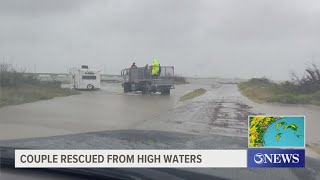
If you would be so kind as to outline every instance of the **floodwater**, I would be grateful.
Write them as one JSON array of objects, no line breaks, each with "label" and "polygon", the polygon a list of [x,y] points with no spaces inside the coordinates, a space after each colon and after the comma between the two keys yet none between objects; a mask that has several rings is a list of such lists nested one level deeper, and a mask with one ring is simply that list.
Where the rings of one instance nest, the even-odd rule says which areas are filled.
[{"label": "floodwater", "polygon": [[[112,130],[125,130],[129,129],[146,130],[161,130],[194,134],[215,134],[228,136],[247,137],[247,116],[254,114],[283,115],[305,115],[307,120],[306,125],[306,143],[311,143],[320,144],[320,138],[318,129],[320,126],[320,107],[307,105],[258,104],[251,101],[242,95],[238,90],[234,80],[210,79],[190,79],[191,84],[177,85],[170,96],[162,96],[158,94],[147,96],[143,96],[138,93],[134,93],[124,94],[120,83],[102,83],[102,90],[94,91],[84,91],[79,95],[58,98],[19,105],[0,108],[0,140],[50,136]],[[196,88],[204,88],[208,92],[204,95],[181,103],[179,99],[182,95]]]},{"label": "floodwater", "polygon": [[148,96],[142,96],[139,94],[123,94],[120,83],[105,84],[102,90],[96,91],[83,91],[81,95],[55,98],[51,100],[46,100],[14,106],[4,107],[0,109],[1,118],[0,123],[0,139],[10,139],[46,136],[68,134],[84,132],[101,131],[119,129],[130,129],[137,123],[153,117],[165,112],[174,106],[175,102],[175,96],[162,96],[158,95]]}]

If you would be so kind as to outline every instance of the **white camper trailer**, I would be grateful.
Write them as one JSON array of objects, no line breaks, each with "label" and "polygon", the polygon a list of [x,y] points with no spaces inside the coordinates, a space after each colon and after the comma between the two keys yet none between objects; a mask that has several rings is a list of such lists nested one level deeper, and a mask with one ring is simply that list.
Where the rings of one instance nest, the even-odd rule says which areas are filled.
[{"label": "white camper trailer", "polygon": [[90,90],[99,89],[100,87],[100,70],[96,69],[89,69],[88,66],[84,65],[80,68],[72,68],[69,70],[69,74],[72,87],[76,89]]}]

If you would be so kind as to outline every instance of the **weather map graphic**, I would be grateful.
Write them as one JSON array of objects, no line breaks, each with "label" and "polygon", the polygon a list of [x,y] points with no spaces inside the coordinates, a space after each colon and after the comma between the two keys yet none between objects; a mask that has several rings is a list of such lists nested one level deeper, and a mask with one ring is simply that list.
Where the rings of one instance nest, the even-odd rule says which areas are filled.
[{"label": "weather map graphic", "polygon": [[305,148],[305,116],[249,116],[249,124],[248,122],[249,128],[248,127],[249,134],[249,148],[256,148],[261,147],[268,148],[275,148],[279,147],[280,148],[284,147],[297,148]]}]

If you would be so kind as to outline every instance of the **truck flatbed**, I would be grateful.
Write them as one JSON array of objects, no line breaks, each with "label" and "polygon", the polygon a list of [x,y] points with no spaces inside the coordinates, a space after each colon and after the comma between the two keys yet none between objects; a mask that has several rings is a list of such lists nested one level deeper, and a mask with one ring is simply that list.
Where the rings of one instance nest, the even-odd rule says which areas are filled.
[{"label": "truck flatbed", "polygon": [[169,95],[171,89],[174,89],[174,67],[172,66],[161,66],[161,70],[159,74],[155,75],[151,75],[151,67],[138,67],[125,69],[121,71],[121,75],[123,76],[123,83],[122,83],[124,90],[125,93],[135,91],[141,91],[143,95],[144,94],[150,94],[152,91],[153,93],[160,92],[164,95]]}]

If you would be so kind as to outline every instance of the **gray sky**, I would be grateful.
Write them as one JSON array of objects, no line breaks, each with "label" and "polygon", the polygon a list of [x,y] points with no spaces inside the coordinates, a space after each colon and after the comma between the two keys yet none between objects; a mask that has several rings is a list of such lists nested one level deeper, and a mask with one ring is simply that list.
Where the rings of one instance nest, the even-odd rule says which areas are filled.
[{"label": "gray sky", "polygon": [[320,1],[296,0],[173,0],[29,0],[0,0],[0,56],[4,57],[5,61],[27,69],[31,71],[44,72],[66,72],[68,68],[86,64],[97,67],[109,74],[119,74],[121,69],[127,67],[134,61],[141,66],[152,63],[153,58],[157,58],[161,65],[174,65],[177,74],[189,76],[203,76],[232,78],[234,77],[247,78],[264,76],[275,79],[288,79],[290,71],[302,71],[308,62],[314,62],[320,64]]}]

